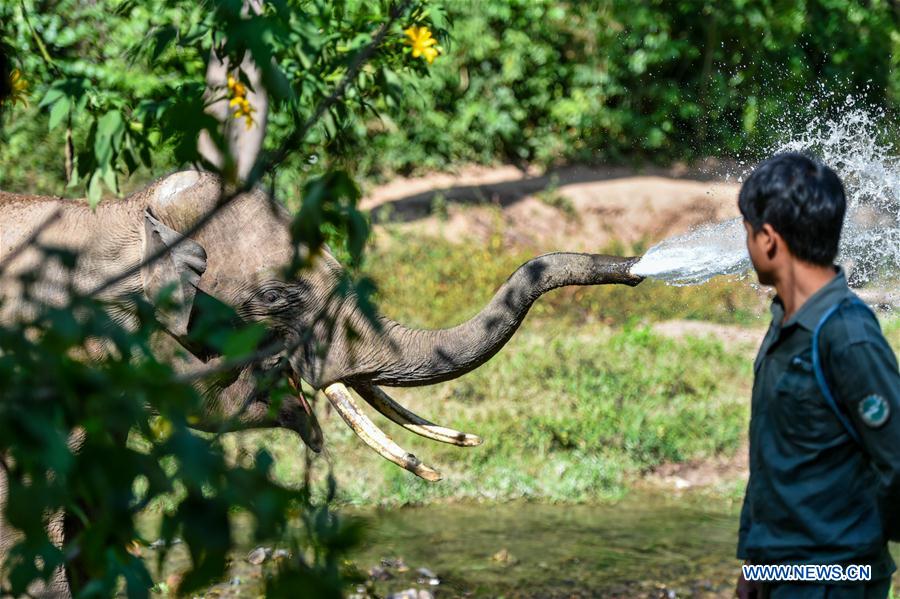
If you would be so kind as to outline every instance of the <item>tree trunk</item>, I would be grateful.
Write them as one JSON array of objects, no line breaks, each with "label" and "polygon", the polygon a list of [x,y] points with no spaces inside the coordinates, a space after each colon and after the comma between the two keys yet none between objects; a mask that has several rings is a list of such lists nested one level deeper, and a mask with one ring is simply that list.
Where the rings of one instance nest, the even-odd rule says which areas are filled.
[{"label": "tree trunk", "polygon": [[[198,151],[203,158],[226,174],[232,168],[237,181],[244,181],[249,174],[259,155],[264,141],[267,121],[268,97],[262,84],[261,71],[249,55],[244,56],[239,68],[246,76],[252,89],[247,89],[247,98],[254,109],[252,125],[248,128],[243,118],[235,118],[227,96],[227,80],[229,73],[238,78],[238,70],[229,65],[227,59],[222,59],[212,50],[206,76],[207,83],[204,97],[208,104],[207,112],[220,122],[229,160],[228,161],[206,130],[202,132],[198,141]],[[244,11],[252,11],[258,15],[261,10],[261,0],[244,0]]]}]

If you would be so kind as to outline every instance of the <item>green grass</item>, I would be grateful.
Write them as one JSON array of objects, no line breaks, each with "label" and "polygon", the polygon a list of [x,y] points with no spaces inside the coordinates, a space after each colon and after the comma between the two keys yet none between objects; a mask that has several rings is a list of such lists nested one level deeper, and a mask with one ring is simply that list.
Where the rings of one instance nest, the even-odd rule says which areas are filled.
[{"label": "green grass", "polygon": [[894,348],[896,352],[900,352],[900,314],[894,314],[890,316],[882,319],[883,330],[887,338]]},{"label": "green grass", "polygon": [[[736,451],[746,427],[750,372],[749,361],[726,350],[719,342],[702,340],[675,341],[657,336],[644,326],[613,329],[601,324],[578,328],[565,327],[523,331],[491,362],[463,378],[429,388],[393,390],[397,400],[442,424],[481,435],[486,442],[477,448],[456,448],[418,437],[377,416],[376,421],[402,445],[446,476],[439,484],[428,484],[386,462],[362,444],[334,413],[323,420],[329,453],[316,459],[314,467],[319,477],[332,468],[344,501],[355,504],[415,503],[453,499],[504,500],[523,498],[551,501],[586,501],[619,497],[635,477],[664,462],[701,458]],[[287,483],[302,479],[301,442],[283,431],[267,431],[242,436],[242,444],[266,444],[276,456],[276,475]]]},{"label": "green grass", "polygon": [[[457,324],[477,312],[517,267],[535,255],[527,250],[502,247],[498,237],[483,245],[451,243],[445,240],[394,233],[384,245],[369,252],[366,271],[376,280],[380,290],[379,299],[382,310],[388,315],[412,326],[443,327]],[[580,323],[587,319],[612,324],[621,324],[636,319],[651,321],[675,319],[696,319],[722,323],[757,324],[761,315],[767,313],[765,307],[767,300],[747,282],[724,278],[697,287],[675,287],[648,280],[633,289],[621,286],[569,287],[550,292],[540,299],[531,310],[529,318],[551,319],[555,322]],[[597,249],[602,252],[625,255],[635,252],[634,248],[619,246]]]}]

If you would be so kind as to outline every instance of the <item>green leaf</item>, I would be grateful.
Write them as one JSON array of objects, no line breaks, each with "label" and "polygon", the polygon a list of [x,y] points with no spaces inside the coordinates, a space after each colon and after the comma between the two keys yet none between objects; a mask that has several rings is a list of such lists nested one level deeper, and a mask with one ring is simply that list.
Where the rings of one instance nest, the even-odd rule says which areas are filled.
[{"label": "green leaf", "polygon": [[95,171],[91,177],[87,191],[87,198],[90,206],[93,208],[99,203],[102,197],[101,176],[100,171]]},{"label": "green leaf", "polygon": [[114,150],[121,147],[121,142],[125,129],[125,124],[120,112],[116,110],[108,112],[98,120],[95,142],[95,154],[98,165],[102,167],[109,164],[113,158]]},{"label": "green leaf", "polygon": [[347,245],[354,265],[358,265],[361,260],[364,248],[369,235],[369,228],[368,223],[364,215],[359,211],[354,208],[351,208],[348,215],[348,230]]},{"label": "green leaf", "polygon": [[228,519],[228,505],[217,499],[205,499],[193,493],[179,507],[178,515],[181,520],[184,537],[189,548],[193,567],[184,577],[180,590],[187,594],[225,572],[227,553],[232,543],[230,523]]},{"label": "green leaf", "polygon": [[103,180],[107,187],[115,193],[119,193],[117,177],[117,174],[115,170],[111,165],[107,164],[101,171]]},{"label": "green leaf", "polygon": [[126,151],[122,152],[121,157],[124,162],[129,175],[133,174],[139,167],[139,163],[132,148],[128,148]]},{"label": "green leaf", "polygon": [[54,129],[69,115],[70,101],[68,97],[62,96],[51,107],[48,125],[50,130]]},{"label": "green leaf", "polygon": [[328,137],[332,138],[336,135],[337,131],[337,126],[333,112],[330,110],[324,113],[321,118],[321,123]]},{"label": "green leaf", "polygon": [[153,35],[153,49],[151,55],[151,61],[156,61],[178,34],[178,30],[175,26],[169,25],[161,28]]},{"label": "green leaf", "polygon": [[55,103],[65,95],[63,90],[57,87],[51,87],[46,93],[39,103],[39,108],[43,108],[50,105]]},{"label": "green leaf", "polygon": [[230,334],[225,341],[222,350],[224,355],[234,358],[239,358],[250,354],[257,348],[259,343],[266,334],[266,328],[259,324],[254,324],[238,330]]}]

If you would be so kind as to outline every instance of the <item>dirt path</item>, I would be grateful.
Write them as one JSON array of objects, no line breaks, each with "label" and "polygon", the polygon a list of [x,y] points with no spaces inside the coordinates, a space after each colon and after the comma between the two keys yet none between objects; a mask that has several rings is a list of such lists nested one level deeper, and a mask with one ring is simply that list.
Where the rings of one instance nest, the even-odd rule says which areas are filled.
[{"label": "dirt path", "polygon": [[733,456],[718,456],[706,459],[691,460],[686,462],[664,464],[645,476],[641,482],[643,486],[676,491],[682,491],[694,489],[720,489],[746,480],[749,472],[748,453],[748,448],[745,443],[737,450]]},{"label": "dirt path", "polygon": [[438,174],[417,178],[400,178],[368,191],[362,203],[363,208],[371,211],[375,223],[391,226],[396,230],[430,234],[457,241],[473,237],[484,241],[499,233],[507,246],[527,247],[539,251],[601,251],[615,244],[642,247],[700,224],[736,216],[737,184],[709,178],[691,179],[678,169],[658,170],[636,175],[633,170],[573,167],[546,174],[523,172],[513,167],[467,167],[454,174]]},{"label": "dirt path", "polygon": [[756,353],[766,331],[766,322],[760,322],[759,326],[747,326],[724,324],[690,320],[672,320],[655,323],[653,327],[654,332],[669,338],[681,339],[686,337],[707,338],[715,338],[722,342],[726,348],[753,357]]}]

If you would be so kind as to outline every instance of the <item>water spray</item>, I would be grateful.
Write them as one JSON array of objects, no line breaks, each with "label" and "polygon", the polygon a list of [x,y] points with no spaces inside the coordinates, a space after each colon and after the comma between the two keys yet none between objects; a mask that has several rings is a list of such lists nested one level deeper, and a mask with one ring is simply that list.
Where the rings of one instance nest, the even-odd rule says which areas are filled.
[{"label": "water spray", "polygon": [[[838,261],[847,269],[851,286],[860,287],[874,283],[895,283],[900,269],[900,159],[893,144],[886,141],[885,112],[861,108],[861,100],[849,96],[836,117],[813,117],[804,130],[775,145],[768,153],[799,152],[814,155],[837,172],[844,184],[848,202]],[[746,273],[751,266],[745,243],[745,232],[741,217],[719,223],[703,225],[684,234],[667,239],[652,247],[630,271],[634,274],[663,281],[673,285],[694,285],[703,283],[715,276]]]}]

